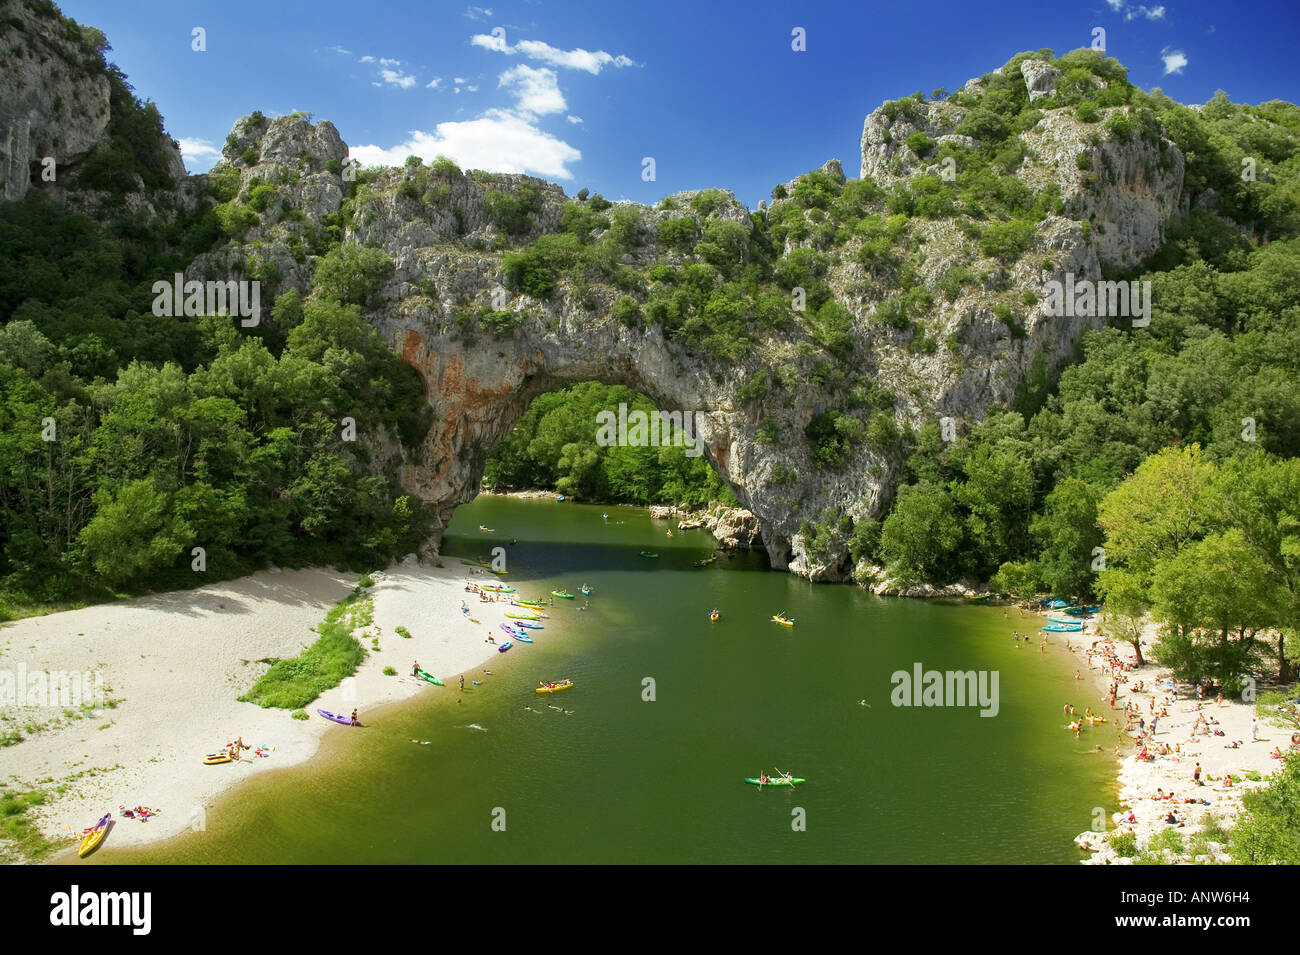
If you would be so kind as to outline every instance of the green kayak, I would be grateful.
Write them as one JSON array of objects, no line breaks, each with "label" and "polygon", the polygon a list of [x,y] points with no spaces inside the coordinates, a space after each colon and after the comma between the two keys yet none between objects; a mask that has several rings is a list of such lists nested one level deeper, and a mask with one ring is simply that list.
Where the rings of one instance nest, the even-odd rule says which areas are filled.
[{"label": "green kayak", "polygon": [[801,784],[807,781],[803,778],[797,777],[773,777],[764,782],[757,778],[746,778],[745,782],[749,784],[764,786],[791,786]]},{"label": "green kayak", "polygon": [[421,669],[417,669],[415,675],[419,678],[436,685],[441,686],[445,685],[441,680],[425,671]]},{"label": "green kayak", "polygon": [[563,591],[553,591],[551,592],[553,596],[562,598],[567,599],[574,599],[574,594]]}]

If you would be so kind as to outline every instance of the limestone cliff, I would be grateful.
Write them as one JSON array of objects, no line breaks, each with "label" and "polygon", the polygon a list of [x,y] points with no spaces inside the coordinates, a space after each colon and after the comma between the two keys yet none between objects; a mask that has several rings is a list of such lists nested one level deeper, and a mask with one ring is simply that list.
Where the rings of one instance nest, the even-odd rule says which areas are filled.
[{"label": "limestone cliff", "polygon": [[[234,181],[237,204],[259,186],[276,185],[276,199],[239,240],[193,263],[192,274],[252,270],[270,284],[263,297],[294,287],[309,292],[321,228],[336,223],[343,242],[381,248],[394,268],[363,314],[423,377],[434,422],[418,452],[375,438],[383,466],[397,470],[405,487],[437,506],[443,527],[456,506],[477,494],[486,457],[537,394],[591,378],[634,387],[666,410],[702,411],[700,433],[708,460],[760,525],[772,565],[818,579],[848,579],[847,534],[822,535],[814,552],[802,529],[832,513],[850,524],[886,511],[903,462],[898,443],[854,440],[847,458],[834,467],[819,466],[806,429],[827,410],[853,411],[845,381],[813,384],[828,354],[812,322],[802,320],[762,337],[739,361],[721,361],[665,334],[659,324],[618,321],[611,312],[624,291],[608,278],[579,283],[561,274],[552,295],[538,296],[510,286],[503,268],[503,254],[559,232],[568,200],[558,186],[528,177],[414,165],[367,174],[360,189],[341,163],[347,149],[331,124],[299,117],[255,117],[237,123],[213,177]],[[806,249],[826,257],[831,297],[852,316],[848,333],[854,367],[883,396],[866,413],[887,417],[902,435],[947,417],[959,428],[1013,402],[1030,385],[1043,387],[1069,358],[1081,333],[1105,319],[1049,317],[1031,303],[1045,282],[1071,272],[1078,278],[1099,278],[1104,267],[1130,267],[1158,248],[1171,221],[1185,208],[1182,153],[1158,130],[1122,138],[1104,122],[1118,107],[1087,124],[1066,108],[1050,109],[1016,137],[1025,155],[1015,174],[1031,194],[1056,191],[1027,248],[1012,257],[990,255],[972,240],[961,216],[931,216],[910,221],[910,282],[925,290],[921,309],[906,323],[887,320],[894,279],[863,262],[864,239],[855,234],[838,250],[817,232],[817,217],[798,206],[798,180],[776,190],[772,207],[751,214],[729,195],[701,207],[694,192],[671,197],[654,208],[635,206],[638,236],[611,266],[643,275],[656,263],[680,266],[699,259],[660,239],[659,231],[667,219],[690,217],[700,230],[715,218],[750,226],[806,218],[813,230],[787,229],[777,254]],[[943,175],[943,165],[923,159],[906,144],[912,134],[971,150],[979,139],[957,132],[967,110],[955,99],[876,111],[866,118],[861,173],[885,188]],[[532,209],[519,231],[504,231],[491,207],[493,198],[526,194]],[[1022,65],[1028,93],[1040,102],[1056,80],[1048,63]],[[794,369],[798,380],[757,397],[745,387],[782,365]],[[821,173],[842,184],[839,162],[830,161]],[[488,315],[509,318],[495,334],[485,327]],[[958,266],[971,280],[949,283]]]}]

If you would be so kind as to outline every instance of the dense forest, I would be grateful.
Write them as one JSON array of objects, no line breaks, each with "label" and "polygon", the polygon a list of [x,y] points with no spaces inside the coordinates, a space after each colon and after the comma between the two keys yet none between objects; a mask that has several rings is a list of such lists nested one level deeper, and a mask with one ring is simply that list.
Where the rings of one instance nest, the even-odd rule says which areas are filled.
[{"label": "dense forest", "polygon": [[[195,255],[226,239],[213,196],[187,213],[166,190],[150,194],[168,216],[167,226],[120,201],[108,204],[116,213],[92,221],[35,191],[0,208],[0,620],[67,599],[88,599],[237,575],[268,564],[372,567],[418,547],[428,522],[422,505],[372,468],[362,443],[347,440],[341,420],[351,417],[357,430],[386,428],[408,443],[418,443],[428,423],[420,381],[343,299],[347,276],[362,269],[333,242],[320,249],[323,280],[305,301],[295,291],[278,297],[262,325],[250,331],[227,316],[177,317],[153,315],[153,281],[181,270]],[[158,148],[165,136],[156,107],[139,102],[119,71],[104,62],[103,34],[65,21],[83,40],[87,63],[108,75],[111,91],[110,141],[86,161],[72,188],[116,194],[168,185]]]}]

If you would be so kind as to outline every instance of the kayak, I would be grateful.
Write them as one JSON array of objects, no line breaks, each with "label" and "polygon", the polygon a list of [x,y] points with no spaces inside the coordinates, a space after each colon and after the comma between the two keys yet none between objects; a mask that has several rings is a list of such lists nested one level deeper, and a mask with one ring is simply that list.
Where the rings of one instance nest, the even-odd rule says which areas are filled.
[{"label": "kayak", "polygon": [[1051,609],[1062,609],[1071,606],[1069,602],[1058,599],[1050,600],[1047,605]]},{"label": "kayak", "polygon": [[513,625],[517,628],[536,629],[543,629],[544,625],[540,623],[528,621],[520,620]]},{"label": "kayak", "polygon": [[318,709],[318,714],[327,719],[343,725],[360,727],[359,726],[363,725],[358,722],[354,723],[350,718],[329,712],[322,709]]},{"label": "kayak", "polygon": [[111,813],[108,813],[98,821],[94,827],[85,835],[80,845],[78,852],[79,857],[84,857],[96,849],[102,842],[111,824]]},{"label": "kayak", "polygon": [[541,694],[547,694],[557,692],[571,688],[575,685],[572,680],[566,679],[552,685],[540,686],[534,692]]},{"label": "kayak", "polygon": [[542,601],[537,601],[518,599],[512,599],[511,604],[515,606],[533,608],[539,608],[544,607],[548,604]]},{"label": "kayak", "polygon": [[501,594],[508,594],[517,592],[515,588],[501,585],[483,585],[480,589],[485,591],[498,593]]},{"label": "kayak", "polygon": [[780,615],[774,615],[771,620],[785,626],[794,627],[794,619],[785,617]]},{"label": "kayak", "polygon": [[1061,624],[1075,626],[1079,624],[1077,620],[1068,618],[1050,617],[1049,615],[1049,622],[1057,624]]},{"label": "kayak", "polygon": [[509,641],[506,641],[498,647],[498,652],[504,652],[511,648],[513,644]]},{"label": "kayak", "polygon": [[539,614],[532,613],[508,612],[504,615],[508,618],[529,621],[535,621],[543,618]]},{"label": "kayak", "polygon": [[645,551],[640,552],[640,556],[650,559],[659,559],[659,553],[653,553]]},{"label": "kayak", "polygon": [[417,669],[414,675],[418,678],[438,686],[444,686],[443,681],[422,669]]},{"label": "kayak", "polygon": [[203,759],[203,764],[208,765],[213,765],[227,763],[233,761],[233,756],[228,752],[220,752],[206,755]]},{"label": "kayak", "polygon": [[745,782],[749,784],[764,786],[791,786],[801,784],[807,781],[803,778],[795,777],[788,778],[784,777],[773,777],[764,782],[757,778],[746,778]]},{"label": "kayak", "polygon": [[565,599],[574,599],[575,595],[566,591],[556,591],[554,590],[551,592],[553,596],[558,597]]},{"label": "kayak", "polygon": [[708,616],[711,621],[717,621],[720,615],[719,611],[714,610],[714,611],[709,612]]},{"label": "kayak", "polygon": [[532,638],[522,631],[516,631],[512,634],[518,641],[530,644],[534,642]]},{"label": "kayak", "polygon": [[1044,631],[1049,632],[1081,632],[1083,628],[1082,624],[1050,624],[1040,628]]},{"label": "kayak", "polygon": [[585,586],[581,588],[581,592],[585,595],[590,595],[592,591],[591,588]]}]

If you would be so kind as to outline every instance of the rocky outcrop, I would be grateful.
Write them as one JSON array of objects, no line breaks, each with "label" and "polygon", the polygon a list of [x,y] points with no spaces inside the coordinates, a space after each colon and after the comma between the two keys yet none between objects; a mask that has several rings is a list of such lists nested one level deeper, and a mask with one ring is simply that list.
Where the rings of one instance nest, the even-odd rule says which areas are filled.
[{"label": "rocky outcrop", "polygon": [[0,48],[6,67],[0,75],[0,191],[6,200],[18,200],[28,193],[34,173],[39,180],[42,161],[49,157],[56,162],[56,170],[75,165],[105,140],[110,118],[110,86],[97,53],[89,47],[80,32],[68,28],[57,14],[51,15],[22,0],[0,1],[0,20],[5,26]]},{"label": "rocky outcrop", "polygon": [[1040,60],[1030,59],[1022,62],[1020,69],[1025,80],[1029,99],[1031,103],[1050,97],[1054,92],[1056,80],[1060,77],[1061,71],[1047,62]]},{"label": "rocky outcrop", "polygon": [[[563,277],[547,299],[508,290],[501,251],[558,230],[567,201],[559,187],[536,179],[413,165],[385,171],[353,198],[338,161],[347,149],[332,126],[302,117],[258,118],[238,123],[213,177],[237,175],[238,202],[270,182],[277,194],[242,241],[196,262],[191,271],[247,267],[248,248],[275,266],[276,292],[292,286],[309,292],[314,258],[301,252],[325,217],[341,220],[344,241],[382,248],[395,268],[364,314],[424,380],[433,422],[420,448],[375,438],[376,465],[396,471],[407,489],[435,505],[443,527],[456,507],[477,495],[486,459],[535,396],[587,379],[627,385],[668,411],[696,412],[703,454],[741,503],[742,511],[708,518],[705,523],[728,546],[762,542],[774,567],[822,580],[852,579],[848,527],[886,510],[903,463],[892,447],[857,441],[839,468],[818,467],[805,432],[814,418],[844,399],[832,390],[798,386],[756,399],[743,391],[760,369],[785,362],[808,382],[821,352],[804,326],[765,341],[760,354],[723,363],[666,337],[661,325],[619,322],[610,313],[621,291],[611,283],[576,287]],[[948,417],[959,428],[1013,402],[1031,376],[1051,376],[1070,357],[1079,336],[1099,319],[1049,316],[1023,303],[1052,278],[1100,276],[1102,266],[1129,264],[1154,250],[1181,203],[1182,157],[1168,141],[1137,135],[1122,142],[1065,110],[1050,110],[1024,138],[1031,156],[1016,173],[1034,191],[1055,183],[1063,196],[1060,210],[1041,221],[1028,251],[1011,260],[989,258],[954,219],[911,219],[911,238],[926,254],[915,263],[917,279],[934,292],[928,312],[903,331],[879,321],[883,290],[851,249],[831,263],[826,282],[852,318],[851,337],[862,372],[893,396],[888,413],[900,432]],[[874,111],[864,125],[862,172],[886,185],[940,172],[906,144],[912,132],[966,149],[972,140],[955,132],[965,109],[954,102],[912,102],[906,109]],[[750,228],[752,215],[727,192],[693,208],[698,193],[683,193],[653,208],[634,206],[641,236],[616,264],[643,271],[658,261],[692,261],[657,242],[658,229],[667,218],[724,219]],[[527,193],[532,204],[526,234],[502,235],[488,197]],[[959,264],[983,278],[950,294],[937,294],[946,273]],[[473,316],[489,312],[509,316],[509,332],[489,334]],[[819,530],[815,557],[802,532],[831,512],[839,527]],[[766,214],[775,222],[795,200],[792,184]],[[880,592],[916,592],[910,585],[871,579]],[[1093,155],[1096,180],[1083,176],[1078,154]],[[834,160],[822,168],[837,183],[844,173]],[[915,348],[918,334],[950,347]],[[1041,87],[1047,74],[1030,67],[1028,83]],[[1007,326],[1007,302],[1015,306],[1017,330]],[[786,238],[786,251],[813,241]]]}]

